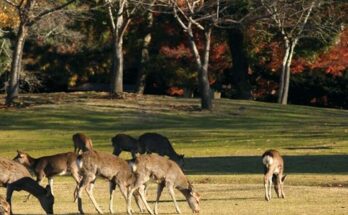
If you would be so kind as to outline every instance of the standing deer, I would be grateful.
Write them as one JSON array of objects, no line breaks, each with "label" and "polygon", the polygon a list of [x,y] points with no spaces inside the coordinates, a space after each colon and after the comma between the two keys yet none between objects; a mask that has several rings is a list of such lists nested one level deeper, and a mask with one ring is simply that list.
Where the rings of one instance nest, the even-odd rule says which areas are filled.
[{"label": "standing deer", "polygon": [[139,137],[139,141],[141,145],[141,146],[146,153],[156,153],[162,156],[167,156],[172,160],[173,160],[178,163],[180,167],[183,167],[184,163],[184,155],[180,155],[176,153],[169,140],[165,136],[155,133],[145,133]]},{"label": "standing deer", "polygon": [[85,134],[81,133],[77,133],[73,135],[72,138],[74,145],[74,152],[78,154],[82,151],[82,152],[89,151],[93,149],[93,144],[91,138],[87,137]]},{"label": "standing deer", "polygon": [[[96,210],[101,214],[103,213],[96,201],[93,195],[94,184],[96,180],[97,176],[99,176],[108,180],[110,184],[110,198],[109,207],[110,213],[113,213],[113,195],[117,185],[126,201],[129,187],[134,183],[135,177],[126,161],[111,154],[106,153],[102,152],[92,151],[88,151],[78,156],[77,161],[80,172],[82,177],[81,181],[79,185],[78,198],[78,207],[79,211],[83,214],[81,194],[84,187]],[[139,196],[135,195],[137,204],[139,202],[138,197]],[[141,205],[138,205],[141,211],[143,210]]]},{"label": "standing deer", "polygon": [[3,196],[0,195],[0,215],[10,215],[11,209],[10,204],[5,200]]},{"label": "standing deer", "polygon": [[283,186],[286,176],[287,175],[283,175],[284,171],[284,162],[282,157],[278,151],[274,150],[268,150],[262,155],[262,159],[264,167],[264,178],[265,194],[265,198],[267,201],[271,200],[271,194],[272,182],[274,183],[274,187],[277,195],[280,198],[285,198],[285,195],[283,190]]},{"label": "standing deer", "polygon": [[112,140],[112,145],[114,149],[113,154],[117,156],[123,151],[126,151],[131,152],[133,160],[134,159],[135,159],[137,153],[143,154],[144,152],[144,151],[138,141],[138,140],[128,135],[124,134],[118,134],[110,140]]},{"label": "standing deer", "polygon": [[0,186],[7,187],[6,199],[10,206],[12,215],[12,210],[11,201],[13,192],[16,191],[24,190],[28,192],[34,196],[38,199],[42,207],[47,214],[53,214],[53,210],[54,198],[51,192],[50,185],[46,186],[46,189],[40,186],[37,182],[32,179],[28,170],[22,165],[14,161],[4,158],[0,158]]},{"label": "standing deer", "polygon": [[[134,191],[140,188],[150,180],[152,179],[158,183],[157,196],[155,206],[155,214],[158,214],[158,202],[164,187],[167,187],[172,198],[176,209],[177,213],[181,213],[175,198],[174,192],[174,188],[178,189],[185,197],[190,207],[194,213],[198,213],[200,209],[199,206],[200,196],[197,192],[193,191],[192,184],[188,180],[181,169],[178,164],[173,161],[158,155],[154,154],[147,155],[142,155],[137,157],[132,167],[133,171],[134,171],[136,176],[136,180],[133,187],[128,194],[127,209],[128,214],[132,214],[130,206],[131,206],[131,200],[130,196],[132,195]],[[146,207],[150,214],[154,214],[147,202],[144,195],[144,192],[139,192],[142,199]]]},{"label": "standing deer", "polygon": [[76,183],[76,188],[74,194],[74,201],[76,201],[78,186],[80,179],[78,168],[76,162],[77,155],[75,153],[71,152],[64,153],[36,158],[31,157],[30,155],[24,152],[17,151],[17,156],[13,160],[18,162],[26,167],[30,170],[35,174],[37,178],[37,182],[41,183],[45,176],[47,177],[50,186],[52,190],[53,195],[53,177],[59,175],[64,175],[70,172]]}]

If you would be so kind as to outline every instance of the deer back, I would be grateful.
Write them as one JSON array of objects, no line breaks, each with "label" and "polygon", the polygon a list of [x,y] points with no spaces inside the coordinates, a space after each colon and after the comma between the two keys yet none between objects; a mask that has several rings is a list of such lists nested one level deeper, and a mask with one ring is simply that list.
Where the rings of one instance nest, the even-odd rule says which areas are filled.
[{"label": "deer back", "polygon": [[183,155],[178,155],[175,151],[172,145],[169,140],[165,136],[155,133],[145,133],[139,137],[139,141],[142,146],[145,150],[147,152],[152,152],[157,153],[161,155],[166,155],[172,159],[173,160],[177,161],[183,159]]},{"label": "deer back", "polygon": [[93,148],[93,144],[91,138],[82,133],[77,133],[73,135],[72,139],[75,147],[80,148],[84,151],[92,150]]},{"label": "deer back", "polygon": [[25,177],[30,177],[30,174],[28,170],[22,165],[12,160],[11,160],[4,158],[0,158],[0,173],[1,171],[0,178],[0,185],[5,186],[8,184],[18,180],[19,179]]},{"label": "deer back", "polygon": [[111,154],[103,152],[92,151],[88,151],[78,156],[77,161],[80,171],[82,175],[89,174],[93,174],[98,175],[109,180],[115,179],[121,181],[127,180],[128,178],[132,178],[132,173],[130,167],[126,161]]},{"label": "deer back", "polygon": [[284,162],[282,157],[278,151],[276,150],[267,150],[262,156],[263,165],[265,166],[265,173],[272,167],[273,167],[275,175],[283,171],[284,166]]},{"label": "deer back", "polygon": [[121,149],[126,151],[130,151],[134,150],[140,152],[140,153],[144,153],[137,139],[134,138],[126,134],[118,134],[110,140],[112,140],[112,146],[113,146],[115,150],[116,148]]},{"label": "deer back", "polygon": [[46,176],[53,176],[59,174],[64,174],[72,169],[76,169],[78,168],[74,168],[77,166],[76,161],[77,156],[75,153],[71,152],[57,154],[48,156],[44,156],[39,158],[33,158],[28,154],[27,153],[18,151],[18,155],[13,159],[20,163],[24,165],[29,164],[29,168],[36,174],[37,174],[42,171],[44,171]]},{"label": "deer back", "polygon": [[188,181],[186,177],[181,169],[178,164],[173,161],[159,155],[155,154],[148,154],[142,155],[137,157],[135,161],[135,167],[133,168],[137,173],[137,175],[151,176],[154,180],[170,180],[176,184],[176,186],[183,187],[188,187]]}]

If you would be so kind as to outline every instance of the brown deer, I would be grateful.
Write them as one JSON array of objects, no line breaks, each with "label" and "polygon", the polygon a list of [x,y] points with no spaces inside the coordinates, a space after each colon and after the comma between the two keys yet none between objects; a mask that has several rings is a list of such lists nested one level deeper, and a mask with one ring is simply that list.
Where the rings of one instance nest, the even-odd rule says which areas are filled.
[{"label": "brown deer", "polygon": [[142,147],[144,152],[149,153],[156,153],[162,156],[167,156],[172,160],[173,160],[178,163],[180,167],[183,167],[184,163],[184,155],[180,155],[176,153],[169,140],[164,136],[157,133],[145,133],[139,137],[139,141],[141,146]]},{"label": "brown deer", "polygon": [[[154,154],[147,155],[141,155],[137,157],[135,161],[132,165],[132,168],[136,176],[136,180],[133,187],[129,192],[128,197],[132,195],[134,191],[140,188],[150,180],[152,179],[158,183],[157,196],[155,206],[155,214],[158,214],[158,203],[159,199],[164,187],[167,187],[172,198],[176,209],[177,213],[181,213],[175,198],[174,192],[174,188],[178,189],[185,197],[190,207],[194,213],[198,213],[200,209],[199,206],[200,196],[197,192],[193,191],[192,185],[182,171],[178,164],[173,161],[161,156]],[[150,214],[154,214],[147,202],[144,195],[144,192],[139,192],[141,198]],[[130,206],[131,206],[131,198],[128,198],[127,205],[127,210],[128,214],[132,214]]]},{"label": "brown deer", "polygon": [[264,178],[265,194],[265,198],[267,201],[271,200],[271,195],[272,181],[274,184],[274,188],[278,197],[281,198],[285,198],[285,195],[283,190],[283,186],[286,176],[287,175],[283,175],[284,173],[284,162],[282,157],[278,151],[274,150],[268,150],[262,155],[262,159],[264,167]]},{"label": "brown deer", "polygon": [[[110,198],[109,207],[110,213],[113,213],[113,195],[117,184],[123,196],[126,201],[129,187],[134,183],[135,177],[126,161],[111,154],[102,152],[92,151],[94,150],[85,152],[78,156],[77,161],[80,172],[82,177],[81,181],[79,185],[78,198],[78,207],[79,211],[83,214],[81,194],[84,188],[96,209],[98,213],[102,214],[103,212],[98,205],[93,195],[94,184],[96,180],[97,176],[99,176],[108,180],[110,184]],[[137,204],[139,202],[137,195],[135,195]],[[138,206],[142,212],[142,205],[138,205]]]},{"label": "brown deer", "polygon": [[17,156],[13,160],[18,162],[26,167],[35,174],[37,178],[37,182],[41,183],[45,176],[48,178],[48,182],[52,190],[53,195],[53,177],[59,175],[64,175],[70,173],[74,179],[76,183],[76,188],[74,194],[74,201],[76,201],[78,186],[80,179],[79,172],[76,161],[77,154],[71,152],[63,153],[47,156],[36,158],[31,157],[30,155],[24,152],[17,151]]},{"label": "brown deer", "polygon": [[11,209],[10,204],[6,201],[4,197],[0,195],[0,215],[10,215]]},{"label": "brown deer", "polygon": [[125,134],[118,134],[110,140],[112,140],[112,145],[114,149],[113,152],[114,155],[119,156],[122,151],[124,151],[131,152],[132,158],[135,159],[137,153],[143,154],[144,152],[137,139]]},{"label": "brown deer", "polygon": [[93,149],[93,144],[91,138],[87,137],[85,134],[81,133],[77,133],[73,135],[72,138],[74,145],[74,152],[78,154],[80,154],[81,150],[83,152],[88,151]]},{"label": "brown deer", "polygon": [[53,210],[54,198],[51,192],[50,185],[46,186],[46,189],[40,186],[37,182],[32,179],[28,170],[22,165],[14,161],[4,158],[0,158],[0,186],[7,187],[6,199],[10,206],[10,210],[12,215],[12,210],[11,201],[13,192],[16,191],[24,190],[28,192],[34,196],[38,199],[42,207],[47,214],[53,214]]}]

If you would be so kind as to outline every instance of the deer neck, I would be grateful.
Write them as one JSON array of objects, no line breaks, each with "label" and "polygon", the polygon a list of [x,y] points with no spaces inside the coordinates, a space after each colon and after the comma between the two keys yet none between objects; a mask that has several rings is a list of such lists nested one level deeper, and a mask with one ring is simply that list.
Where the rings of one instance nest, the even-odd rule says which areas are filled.
[{"label": "deer neck", "polygon": [[34,170],[37,165],[38,161],[39,160],[28,155],[27,159],[28,157],[28,164],[26,164],[27,168],[32,169],[30,170]]},{"label": "deer neck", "polygon": [[24,177],[12,183],[12,186],[14,186],[14,189],[18,191],[20,190],[24,190],[28,192],[34,196],[39,199],[46,194],[46,190],[37,183],[36,181],[29,177]]}]

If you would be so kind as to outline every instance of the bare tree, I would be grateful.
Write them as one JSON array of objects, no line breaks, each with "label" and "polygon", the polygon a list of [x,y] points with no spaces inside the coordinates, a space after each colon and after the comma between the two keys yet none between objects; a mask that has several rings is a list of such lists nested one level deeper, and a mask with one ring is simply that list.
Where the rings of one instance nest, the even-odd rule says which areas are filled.
[{"label": "bare tree", "polygon": [[53,13],[66,7],[76,1],[74,0],[70,0],[65,2],[61,4],[57,3],[49,3],[42,1],[38,2],[35,0],[20,1],[6,0],[1,0],[10,6],[15,8],[16,11],[19,18],[19,23],[17,31],[16,38],[15,46],[12,57],[12,61],[11,65],[9,85],[7,90],[6,105],[10,106],[18,96],[19,86],[19,74],[22,69],[22,58],[24,46],[28,33],[30,27],[43,18],[48,16]]},{"label": "bare tree", "polygon": [[[282,66],[279,89],[278,102],[282,104],[287,104],[289,91],[290,79],[290,67],[295,53],[295,49],[301,39],[305,37],[326,37],[334,32],[337,32],[338,28],[334,29],[333,27],[335,22],[321,22],[324,14],[327,6],[335,1],[321,0],[313,0],[307,1],[301,0],[289,1],[261,0],[261,2],[270,16],[273,24],[271,28],[274,26],[280,34],[284,44],[284,53],[282,62]],[[321,16],[321,20],[317,18]],[[328,16],[326,20],[330,20]],[[269,21],[268,25],[271,24]]]},{"label": "bare tree", "polygon": [[[178,4],[178,1],[174,0],[170,0],[170,3],[173,10],[174,16],[177,21],[187,35],[189,42],[195,61],[198,72],[199,89],[201,98],[201,108],[203,109],[212,110],[213,106],[212,101],[211,89],[209,83],[208,75],[208,71],[210,51],[211,41],[211,36],[213,27],[214,17],[210,15],[215,13],[215,9],[209,4],[201,0],[184,0],[182,4]],[[197,35],[195,33],[196,30],[201,30],[204,34],[204,48],[202,52],[200,52],[197,45],[198,41]]]},{"label": "bare tree", "polygon": [[[149,48],[152,38],[152,29],[154,22],[154,16],[152,11],[148,10],[147,9],[146,16],[145,14],[146,18],[145,34],[143,37],[143,39],[141,51],[141,55],[139,71],[138,75],[137,80],[136,92],[139,94],[144,94],[146,78],[147,74],[146,73],[146,66],[150,59],[150,55]],[[154,4],[154,0],[153,2],[150,2],[149,7],[146,8],[152,8]]]},{"label": "bare tree", "polygon": [[136,10],[136,7],[130,8],[129,0],[120,0],[116,1],[110,0],[106,0],[108,13],[112,31],[113,45],[113,52],[112,67],[111,71],[112,75],[111,86],[111,93],[118,95],[123,93],[123,69],[124,63],[123,48],[123,42],[124,36],[132,20],[132,16]]}]

